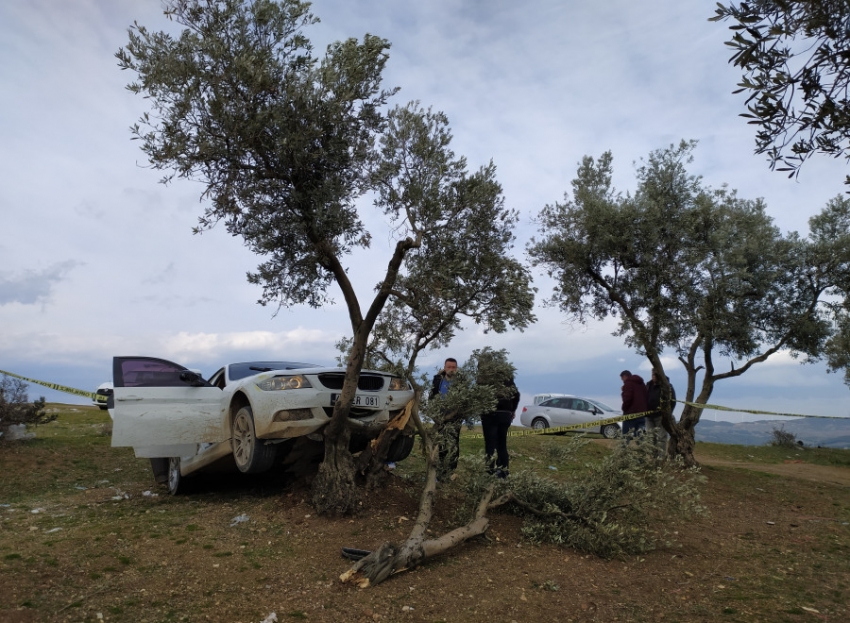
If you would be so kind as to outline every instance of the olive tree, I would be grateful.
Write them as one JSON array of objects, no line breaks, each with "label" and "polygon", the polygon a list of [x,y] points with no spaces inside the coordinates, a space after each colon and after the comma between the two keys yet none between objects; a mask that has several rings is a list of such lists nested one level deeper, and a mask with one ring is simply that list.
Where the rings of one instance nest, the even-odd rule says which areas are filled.
[{"label": "olive tree", "polygon": [[754,0],[740,3],[718,3],[712,21],[730,21],[733,34],[727,44],[734,52],[729,62],[744,71],[738,90],[747,94],[747,112],[742,114],[756,129],[756,153],[767,153],[772,167],[795,176],[802,165],[812,154],[820,153],[835,157],[847,156],[850,148],[850,105],[847,97],[850,86],[850,30],[847,26],[850,19],[850,3],[843,1],[827,2],[795,0]]},{"label": "olive tree", "polygon": [[[638,169],[635,195],[621,194],[612,187],[612,157],[609,151],[597,160],[585,156],[572,183],[573,193],[562,202],[547,206],[539,213],[541,238],[531,241],[528,250],[534,264],[545,268],[557,285],[549,301],[577,320],[600,319],[610,314],[619,317],[618,334],[641,354],[645,355],[663,383],[662,398],[670,393],[661,354],[672,351],[686,369],[688,382],[685,400],[698,406],[686,405],[678,423],[672,419],[668,400],[662,399],[662,424],[671,436],[670,450],[684,457],[686,464],[693,465],[694,428],[717,382],[737,377],[781,350],[809,359],[822,357],[836,327],[824,304],[842,277],[834,262],[826,263],[830,246],[824,242],[819,252],[810,240],[801,239],[795,232],[784,236],[773,224],[761,200],[745,200],[725,188],[709,189],[687,169],[695,143],[686,143],[652,152]],[[718,365],[719,357],[732,360],[725,366]]]},{"label": "olive tree", "polygon": [[9,427],[17,425],[32,426],[49,423],[58,419],[56,414],[48,414],[45,409],[45,398],[41,397],[31,403],[28,396],[28,384],[22,380],[5,374],[0,374],[0,437],[5,441],[8,436]]},{"label": "olive tree", "polygon": [[[138,75],[127,88],[149,100],[152,109],[131,129],[154,168],[168,171],[165,182],[176,176],[202,182],[206,204],[197,232],[219,223],[264,259],[248,280],[262,287],[261,304],[321,306],[330,302],[330,286],[338,287],[350,317],[351,339],[344,384],[325,434],[325,457],[313,487],[313,502],[319,512],[348,512],[359,507],[353,459],[349,451],[350,425],[348,414],[353,401],[369,335],[389,299],[408,253],[421,247],[428,234],[449,227],[454,220],[476,217],[463,207],[475,203],[478,184],[493,184],[492,166],[470,176],[465,161],[450,152],[446,118],[412,105],[385,110],[394,91],[380,88],[389,42],[371,35],[331,44],[319,59],[303,31],[317,21],[306,2],[295,0],[166,0],[166,14],[184,28],[177,37],[136,24],[130,29],[128,45],[117,53],[120,67]],[[372,239],[359,213],[370,192],[376,206],[392,223],[393,242],[386,265],[378,271],[375,288],[367,297],[356,291],[345,261],[355,250],[369,248]]]}]

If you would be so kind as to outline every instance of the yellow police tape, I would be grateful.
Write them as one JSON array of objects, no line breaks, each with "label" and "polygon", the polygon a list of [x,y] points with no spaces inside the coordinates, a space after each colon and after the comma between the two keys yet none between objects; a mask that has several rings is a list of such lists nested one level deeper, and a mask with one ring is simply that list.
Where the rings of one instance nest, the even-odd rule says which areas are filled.
[{"label": "yellow police tape", "polygon": [[[508,431],[508,436],[522,436],[546,434],[554,434],[574,430],[600,428],[606,425],[639,418],[654,413],[652,411],[616,416],[591,422],[540,429]],[[475,438],[483,438],[483,434],[472,434],[464,437]]]},{"label": "yellow police tape", "polygon": [[51,389],[88,398],[94,401],[106,403],[109,397],[103,395],[53,383],[38,380],[26,377],[2,370],[0,370],[0,374],[3,374],[47,387]]},{"label": "yellow police tape", "polygon": [[690,406],[703,409],[717,410],[735,412],[755,414],[760,414],[791,417],[827,419],[847,419],[840,416],[829,416],[805,414],[788,413],[759,410],[752,410],[736,408],[732,408],[718,405],[693,403],[685,401],[677,400],[677,402]]}]

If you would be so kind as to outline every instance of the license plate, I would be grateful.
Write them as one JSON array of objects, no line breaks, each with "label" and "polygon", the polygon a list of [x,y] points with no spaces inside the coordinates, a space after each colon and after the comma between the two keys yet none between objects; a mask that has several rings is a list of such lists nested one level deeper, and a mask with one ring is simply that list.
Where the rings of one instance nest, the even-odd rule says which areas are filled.
[{"label": "license plate", "polygon": [[[356,394],[352,406],[379,407],[379,397],[377,396],[364,395]],[[332,407],[338,399],[340,394],[331,394],[330,403]]]}]

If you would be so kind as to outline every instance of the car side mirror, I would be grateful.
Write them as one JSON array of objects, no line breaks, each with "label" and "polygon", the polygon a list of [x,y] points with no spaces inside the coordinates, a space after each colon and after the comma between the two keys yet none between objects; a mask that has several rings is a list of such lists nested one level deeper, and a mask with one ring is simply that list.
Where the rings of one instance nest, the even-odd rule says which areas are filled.
[{"label": "car side mirror", "polygon": [[194,387],[199,387],[207,385],[201,375],[193,371],[186,370],[181,373],[179,378],[183,382],[189,384]]}]

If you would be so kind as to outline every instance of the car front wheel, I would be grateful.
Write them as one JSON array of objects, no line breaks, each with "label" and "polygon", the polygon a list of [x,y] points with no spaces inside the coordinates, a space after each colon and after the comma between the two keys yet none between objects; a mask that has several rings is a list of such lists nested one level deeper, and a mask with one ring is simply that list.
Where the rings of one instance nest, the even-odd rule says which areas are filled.
[{"label": "car front wheel", "polygon": [[602,427],[601,433],[604,438],[609,439],[613,439],[617,438],[620,434],[620,428],[615,424],[609,424]]},{"label": "car front wheel", "polygon": [[414,446],[414,441],[415,439],[413,435],[399,435],[390,446],[387,455],[387,462],[397,462],[402,461],[409,456]]},{"label": "car front wheel", "polygon": [[545,419],[541,418],[537,418],[533,420],[531,427],[537,430],[541,430],[549,428],[549,424]]},{"label": "car front wheel", "polygon": [[256,437],[252,409],[248,406],[244,406],[238,410],[232,424],[231,437],[232,450],[237,467],[242,473],[261,473],[269,470],[275,461],[276,449],[274,445],[264,443]]},{"label": "car front wheel", "polygon": [[178,457],[171,457],[169,460],[167,486],[170,494],[175,495],[182,490],[181,487],[180,458]]}]

